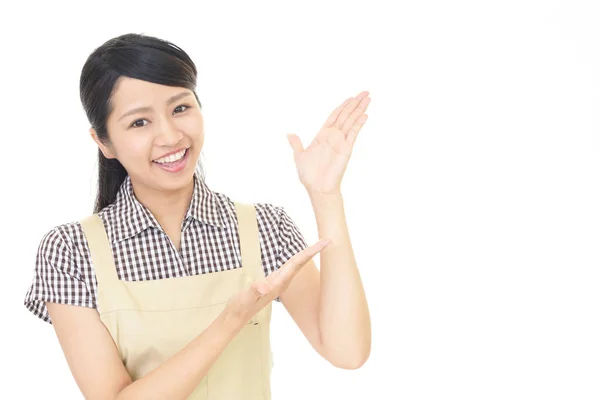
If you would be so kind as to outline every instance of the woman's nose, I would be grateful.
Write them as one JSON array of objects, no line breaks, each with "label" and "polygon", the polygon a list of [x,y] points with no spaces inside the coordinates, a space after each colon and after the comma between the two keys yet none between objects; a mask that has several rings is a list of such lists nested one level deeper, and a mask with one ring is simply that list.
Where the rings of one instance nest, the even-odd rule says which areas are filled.
[{"label": "woman's nose", "polygon": [[182,140],[183,136],[183,132],[172,122],[167,120],[163,120],[158,124],[157,139],[158,144],[165,146],[174,146]]}]

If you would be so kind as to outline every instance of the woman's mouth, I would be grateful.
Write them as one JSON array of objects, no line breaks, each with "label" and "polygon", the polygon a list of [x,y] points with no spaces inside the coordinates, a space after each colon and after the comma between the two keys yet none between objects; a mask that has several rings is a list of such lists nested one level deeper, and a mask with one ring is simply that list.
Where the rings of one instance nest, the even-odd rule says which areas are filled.
[{"label": "woman's mouth", "polygon": [[153,164],[168,172],[178,172],[184,169],[187,164],[189,157],[189,147],[185,151],[185,152],[181,158],[175,161],[169,162],[162,162],[152,161]]}]

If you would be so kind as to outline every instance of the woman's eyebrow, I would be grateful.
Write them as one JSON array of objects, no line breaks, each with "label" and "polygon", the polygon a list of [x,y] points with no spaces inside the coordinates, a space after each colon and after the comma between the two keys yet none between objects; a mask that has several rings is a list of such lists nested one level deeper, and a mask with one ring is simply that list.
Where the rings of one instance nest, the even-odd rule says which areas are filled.
[{"label": "woman's eyebrow", "polygon": [[[153,109],[150,107],[139,107],[130,110],[121,116],[118,121],[130,115],[135,114],[141,112],[145,112],[150,111]],[[189,92],[182,92],[172,96],[167,100],[166,104],[169,105],[182,98],[191,95],[191,93]]]}]

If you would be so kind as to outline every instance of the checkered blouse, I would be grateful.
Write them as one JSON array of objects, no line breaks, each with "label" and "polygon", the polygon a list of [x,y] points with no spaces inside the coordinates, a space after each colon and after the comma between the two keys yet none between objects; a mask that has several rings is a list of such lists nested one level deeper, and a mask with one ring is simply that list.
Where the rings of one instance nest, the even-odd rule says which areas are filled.
[{"label": "checkered blouse", "polygon": [[[135,198],[129,175],[121,186],[115,201],[98,213],[104,224],[114,257],[119,280],[136,281],[188,276],[222,271],[240,267],[241,263],[239,240],[235,207],[232,199],[223,194],[211,191],[200,177],[200,171],[198,165],[194,174],[194,193],[182,226],[180,253],[150,211]],[[96,308],[97,300],[97,283],[88,245],[80,224],[76,221],[57,226],[44,235],[38,247],[33,279],[23,303],[34,315],[51,324],[51,319],[45,306],[45,301]],[[294,254],[307,247],[304,237],[283,207],[265,203],[254,203],[257,214],[263,268],[266,276],[281,266]]]}]

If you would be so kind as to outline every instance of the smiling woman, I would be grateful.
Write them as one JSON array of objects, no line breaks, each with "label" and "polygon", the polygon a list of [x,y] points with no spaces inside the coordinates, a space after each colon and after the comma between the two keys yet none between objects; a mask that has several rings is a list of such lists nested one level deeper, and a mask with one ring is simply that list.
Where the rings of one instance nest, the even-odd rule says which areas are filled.
[{"label": "smiling woman", "polygon": [[[90,133],[99,146],[98,157],[99,180],[97,199],[94,212],[98,212],[115,200],[119,188],[128,175],[133,180],[136,192],[149,185],[148,169],[152,167],[151,161],[179,149],[167,150],[163,148],[178,144],[179,139],[187,141],[195,140],[196,154],[200,153],[203,137],[202,105],[195,91],[197,72],[195,65],[187,53],[172,43],[145,35],[126,34],[109,40],[94,50],[83,67],[80,79],[81,102],[91,125]],[[155,183],[181,187],[181,181],[170,183],[164,180]],[[152,133],[161,135],[158,144],[153,144]],[[139,128],[144,134],[145,141],[140,141]],[[140,164],[140,159],[145,157],[149,162]],[[188,137],[184,138],[176,135],[183,135],[183,127]],[[179,143],[188,147],[192,143]],[[194,169],[193,165],[189,162],[188,167]]]},{"label": "smiling woman", "polygon": [[[198,161],[204,144],[204,123],[201,104],[196,93],[196,67],[188,55],[176,45],[161,39],[137,34],[127,34],[111,39],[93,51],[83,66],[80,81],[80,97],[90,123],[89,134],[98,147],[98,191],[92,216],[54,227],[41,239],[34,278],[25,298],[26,307],[41,319],[53,325],[72,373],[86,399],[270,399],[271,366],[270,327],[272,300],[281,301],[315,350],[333,365],[348,369],[359,368],[370,353],[370,322],[364,294],[348,236],[339,184],[355,138],[366,119],[367,91],[347,100],[330,115],[315,141],[305,151],[298,138],[290,137],[301,183],[308,189],[315,211],[320,237],[328,237],[308,247],[297,226],[282,207],[266,203],[243,204],[208,188]],[[320,273],[311,258],[325,249]]]},{"label": "smiling woman", "polygon": [[[163,190],[172,191],[172,197],[177,198],[182,194],[172,189],[182,188],[189,194],[190,185],[184,185],[185,179],[189,180],[195,164],[187,161],[198,159],[203,144],[204,134],[203,119],[200,103],[192,88],[182,92],[180,87],[169,86],[168,83],[157,83],[121,75],[115,82],[112,98],[113,108],[107,118],[105,130],[99,126],[90,128],[90,134],[99,146],[99,163],[106,164],[105,160],[116,159],[131,178],[137,194],[141,197],[146,197],[140,192],[150,193]],[[175,155],[185,156],[182,160],[167,158]],[[106,179],[106,175],[98,177]],[[85,78],[84,82],[91,81]]]}]

